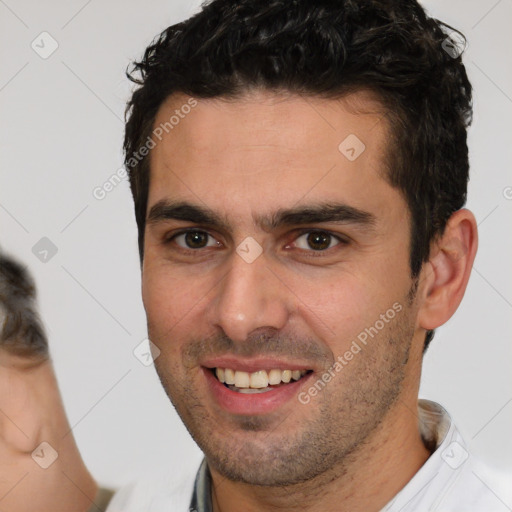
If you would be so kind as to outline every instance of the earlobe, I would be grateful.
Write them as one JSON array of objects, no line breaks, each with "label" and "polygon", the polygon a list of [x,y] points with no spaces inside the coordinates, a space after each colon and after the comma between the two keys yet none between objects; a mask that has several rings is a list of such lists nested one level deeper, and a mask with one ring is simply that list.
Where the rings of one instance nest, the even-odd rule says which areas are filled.
[{"label": "earlobe", "polygon": [[427,330],[434,329],[445,323],[455,312],[459,305],[465,292],[478,246],[477,226],[474,216],[469,210],[461,209],[454,213],[449,220],[442,236],[432,244],[430,260],[425,268],[422,278],[424,282],[423,291],[423,300],[418,315],[419,326]]}]

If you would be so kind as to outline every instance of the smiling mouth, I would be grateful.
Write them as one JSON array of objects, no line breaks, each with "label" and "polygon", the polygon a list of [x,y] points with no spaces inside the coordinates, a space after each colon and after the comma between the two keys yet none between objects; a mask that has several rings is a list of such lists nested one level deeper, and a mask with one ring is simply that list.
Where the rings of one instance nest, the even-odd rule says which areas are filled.
[{"label": "smiling mouth", "polygon": [[312,372],[312,370],[282,370],[278,369],[264,370],[260,370],[252,373],[226,368],[211,368],[212,372],[221,383],[231,390],[239,393],[246,394],[264,393],[293,382],[298,381],[306,375]]}]

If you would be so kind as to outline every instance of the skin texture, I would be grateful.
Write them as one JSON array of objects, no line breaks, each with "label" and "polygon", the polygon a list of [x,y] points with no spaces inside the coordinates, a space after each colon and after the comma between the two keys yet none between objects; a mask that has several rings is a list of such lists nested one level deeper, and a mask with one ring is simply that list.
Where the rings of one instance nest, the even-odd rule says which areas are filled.
[{"label": "skin texture", "polygon": [[[146,225],[142,285],[150,339],[162,352],[154,362],[162,384],[192,435],[206,455],[213,479],[214,512],[271,510],[378,511],[412,478],[429,456],[419,434],[416,411],[425,331],[439,326],[453,314],[463,295],[476,249],[476,222],[466,209],[455,213],[443,236],[433,244],[431,260],[425,264],[417,282],[411,279],[409,263],[409,212],[402,195],[384,179],[389,128],[375,99],[363,92],[336,101],[259,91],[236,100],[204,99],[152,149],[148,212],[160,201],[184,201],[209,208],[224,218],[229,226],[220,228],[181,220],[156,220]],[[207,356],[228,354],[246,358],[264,355],[282,361],[301,363],[313,371],[315,382],[366,328],[372,327],[397,302],[402,308],[315,398],[305,405],[294,398],[272,414],[234,415],[220,408],[209,393],[201,365]],[[279,209],[327,202],[343,203],[371,214],[373,224],[327,222],[271,229],[254,221],[258,216],[269,215]],[[351,162],[337,148],[349,134],[354,134],[367,146],[358,158]],[[250,235],[264,251],[253,263],[246,263],[235,250]],[[193,228],[211,235],[200,249],[187,247],[185,236],[171,238],[182,228]],[[164,123],[189,97],[175,94],[160,108],[154,126]],[[313,230],[331,233],[326,251],[313,250],[306,235]]]},{"label": "skin texture", "polygon": [[[88,510],[96,494],[97,486],[84,464],[79,453],[65,413],[52,366],[50,361],[13,355],[0,348],[0,461],[0,510],[12,512],[82,512]],[[58,452],[58,458],[45,470],[36,463],[30,454],[43,442],[47,442]]]}]

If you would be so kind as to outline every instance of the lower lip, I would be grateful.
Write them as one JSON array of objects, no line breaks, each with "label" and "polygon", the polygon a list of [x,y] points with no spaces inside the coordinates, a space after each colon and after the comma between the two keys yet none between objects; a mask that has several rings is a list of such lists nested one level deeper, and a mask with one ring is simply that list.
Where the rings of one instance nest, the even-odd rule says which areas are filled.
[{"label": "lower lip", "polygon": [[311,377],[312,373],[306,375],[299,380],[274,388],[270,391],[258,393],[246,394],[233,391],[220,382],[213,374],[211,370],[207,368],[203,368],[208,387],[217,403],[225,410],[233,414],[246,415],[251,415],[266,414],[275,411],[291,400],[297,397],[298,391],[306,382]]}]

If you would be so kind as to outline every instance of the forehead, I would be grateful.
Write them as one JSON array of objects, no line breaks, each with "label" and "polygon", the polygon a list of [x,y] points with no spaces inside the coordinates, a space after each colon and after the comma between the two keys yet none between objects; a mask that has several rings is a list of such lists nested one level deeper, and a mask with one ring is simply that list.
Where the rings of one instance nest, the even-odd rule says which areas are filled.
[{"label": "forehead", "polygon": [[150,185],[148,208],[159,201],[178,198],[205,204],[216,210],[263,212],[274,210],[281,206],[289,207],[301,201],[344,201],[357,208],[367,204],[369,199],[384,206],[390,195],[399,196],[398,192],[390,187],[385,179],[389,134],[389,128],[381,106],[369,93],[357,93],[338,99],[327,99],[264,91],[257,91],[236,99],[194,99],[182,94],[174,94],[159,108],[153,128],[153,138],[156,144],[150,155]]}]

